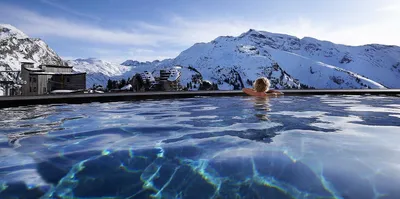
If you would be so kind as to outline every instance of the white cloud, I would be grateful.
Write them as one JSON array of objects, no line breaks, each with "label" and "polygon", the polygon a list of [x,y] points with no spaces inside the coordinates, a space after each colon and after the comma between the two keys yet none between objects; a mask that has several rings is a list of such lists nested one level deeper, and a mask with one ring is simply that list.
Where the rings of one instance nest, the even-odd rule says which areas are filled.
[{"label": "white cloud", "polygon": [[78,59],[78,57],[64,56],[59,56],[64,60],[73,60]]},{"label": "white cloud", "polygon": [[392,11],[398,11],[400,10],[400,6],[396,5],[389,5],[391,6],[387,6],[379,8],[377,11],[383,12]]},{"label": "white cloud", "polygon": [[[48,5],[59,9],[66,12],[80,17],[84,17],[92,20],[99,21],[100,21],[100,18],[95,16],[86,14],[84,13],[78,12],[59,3],[55,3],[58,1],[54,0],[41,0],[41,2]],[[60,2],[59,0],[58,2]]]},{"label": "white cloud", "polygon": [[[180,52],[171,50],[158,50],[142,48],[115,49],[105,48],[88,48],[83,50],[91,52],[90,57],[94,57],[114,63],[119,64],[129,59],[134,60],[145,62],[146,61],[163,60],[169,58],[173,58],[177,56]],[[72,60],[83,57],[68,57],[63,57],[63,59],[68,60]],[[87,56],[82,58],[88,58]]]},{"label": "white cloud", "polygon": [[100,43],[122,45],[144,45],[157,46],[160,42],[171,39],[161,35],[141,34],[115,29],[109,29],[91,25],[80,22],[75,22],[67,20],[67,19],[44,16],[34,12],[24,9],[12,6],[0,4],[0,19],[4,20],[8,19],[9,23],[14,25],[31,35],[40,36],[50,35],[75,39]]},{"label": "white cloud", "polygon": [[129,50],[129,59],[141,61],[145,61],[162,60],[169,58],[173,58],[179,55],[180,52],[179,51],[169,50],[155,50],[147,49],[133,48]]},{"label": "white cloud", "polygon": [[325,40],[340,44],[353,45],[362,45],[374,43],[392,45],[400,45],[400,38],[397,36],[400,31],[400,26],[397,20],[400,17],[386,16],[377,16],[376,20],[373,21],[361,22],[357,24],[342,24],[318,23],[308,20],[300,19],[299,23],[287,26],[287,25],[278,26],[272,27],[275,31],[293,35],[300,37],[313,37],[321,40]]},{"label": "white cloud", "polygon": [[400,4],[398,1],[397,3],[393,3],[385,5],[377,9],[378,12],[399,12],[400,10]]}]

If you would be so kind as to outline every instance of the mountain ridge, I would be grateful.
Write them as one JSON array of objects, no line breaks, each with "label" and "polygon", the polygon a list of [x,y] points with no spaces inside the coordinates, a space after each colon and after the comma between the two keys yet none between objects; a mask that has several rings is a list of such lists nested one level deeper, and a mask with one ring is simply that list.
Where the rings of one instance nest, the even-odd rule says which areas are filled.
[{"label": "mountain ridge", "polygon": [[251,29],[237,36],[220,36],[209,42],[196,43],[182,52],[175,58],[142,62],[128,59],[122,63],[116,64],[94,58],[67,60],[62,60],[43,40],[30,38],[21,31],[11,25],[3,24],[0,28],[0,67],[8,65],[14,70],[19,70],[21,61],[33,61],[35,65],[44,64],[68,64],[74,67],[74,71],[87,72],[87,86],[90,87],[94,84],[105,85],[108,79],[116,80],[131,77],[138,72],[149,71],[154,72],[176,65],[182,66],[182,85],[192,82],[193,76],[201,74],[202,78],[218,85],[220,89],[239,89],[243,87],[250,87],[252,82],[259,76],[266,76],[271,79],[272,87],[277,88],[373,88],[400,88],[400,47],[393,45],[371,44],[356,46],[338,44],[309,37],[300,38],[286,34],[268,32]]},{"label": "mountain ridge", "polygon": [[[10,70],[19,71],[21,67],[21,62],[33,62],[36,68],[38,65],[45,64],[64,65],[66,64],[45,42],[40,39],[36,38],[30,38],[24,33],[13,26],[8,24],[0,24],[0,71]],[[0,73],[0,80],[5,80],[9,81],[12,77],[12,74],[6,73]],[[4,88],[0,87],[0,95],[3,95]]]},{"label": "mountain ridge", "polygon": [[[310,37],[304,37],[301,39],[291,35],[261,31],[250,29],[250,30],[236,37],[232,36],[221,36],[207,43],[205,42],[196,43],[189,48],[181,52],[176,58],[159,61],[149,62],[143,62],[128,60],[120,64],[125,65],[135,66],[130,73],[139,72],[145,69],[151,71],[158,70],[169,67],[173,65],[183,65],[185,70],[190,66],[195,68],[207,62],[206,59],[211,58],[213,61],[213,55],[207,56],[215,52],[215,50],[207,49],[199,50],[189,55],[186,52],[196,48],[197,49],[207,46],[213,45],[213,48],[218,48],[220,43],[227,46],[227,43],[235,43],[234,48],[228,49],[225,53],[229,51],[240,51],[252,57],[248,59],[260,59],[256,57],[263,53],[269,66],[263,66],[264,70],[272,65],[277,64],[287,68],[289,64],[296,66],[301,66],[305,63],[310,67],[308,76],[313,76],[315,68],[325,68],[322,70],[333,71],[328,73],[337,73],[340,75],[332,76],[320,71],[321,75],[325,74],[325,79],[331,79],[320,84],[316,82],[310,82],[303,77],[303,82],[299,81],[299,73],[294,76],[280,68],[283,74],[277,75],[281,78],[274,80],[273,86],[277,88],[371,88],[400,87],[400,84],[392,83],[400,77],[389,73],[389,83],[379,76],[379,68],[377,74],[372,74],[365,72],[363,68],[352,66],[352,62],[359,61],[359,48],[368,51],[390,50],[393,48],[400,52],[397,46],[392,45],[370,44],[358,46],[353,46],[338,44],[328,41],[323,41]],[[224,67],[225,73],[218,77],[207,73],[209,72],[200,70],[205,78],[219,84],[221,89],[238,89],[239,82],[232,81],[232,74],[242,74],[247,79],[247,72],[237,71],[236,64],[232,62]],[[248,65],[246,70],[252,69],[257,73],[250,75],[249,82],[254,81],[256,77],[267,73],[261,71],[260,66],[252,67]],[[221,63],[214,61],[216,63],[208,63],[207,68],[217,73],[221,73]],[[286,52],[291,55],[287,59],[299,60],[297,62],[287,63],[279,58],[281,56],[288,57],[285,53],[276,52],[276,50]],[[191,77],[183,75],[183,84],[190,82]],[[231,59],[237,55],[231,54],[227,57],[219,57],[219,60],[224,59]],[[290,73],[295,73],[298,68],[289,67]],[[284,83],[282,79],[289,79],[290,84]],[[225,80],[231,86],[223,85]],[[187,59],[191,59],[191,63],[186,62]],[[257,49],[252,53],[252,48]],[[275,52],[273,57],[270,52]],[[379,78],[378,82],[372,81]],[[368,59],[365,55],[362,59]],[[272,58],[269,62],[267,57]],[[346,67],[347,63],[351,67]],[[246,84],[246,86],[251,86],[251,84]],[[242,68],[247,66],[239,66]],[[190,71],[186,71],[192,75]],[[356,49],[357,52],[352,52]],[[260,53],[257,55],[254,52]]]},{"label": "mountain ridge", "polygon": [[20,70],[20,63],[23,61],[33,62],[36,66],[42,64],[52,64],[65,65],[65,63],[45,42],[40,39],[36,38],[30,38],[24,33],[13,26],[6,24],[0,24],[0,67],[6,67],[6,65],[10,67],[14,70]]}]

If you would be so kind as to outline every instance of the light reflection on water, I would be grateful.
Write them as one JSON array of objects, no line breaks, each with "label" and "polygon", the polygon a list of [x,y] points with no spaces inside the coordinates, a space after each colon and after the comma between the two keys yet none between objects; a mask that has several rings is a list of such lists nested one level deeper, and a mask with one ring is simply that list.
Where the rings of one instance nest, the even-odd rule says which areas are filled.
[{"label": "light reflection on water", "polygon": [[88,198],[92,197],[131,198],[344,198],[400,198],[400,148],[398,144],[400,140],[400,98],[393,97],[355,96],[311,96],[307,97],[286,97],[266,99],[243,97],[200,98],[154,101],[103,103],[72,105],[67,104],[0,109],[0,198],[58,198]]}]

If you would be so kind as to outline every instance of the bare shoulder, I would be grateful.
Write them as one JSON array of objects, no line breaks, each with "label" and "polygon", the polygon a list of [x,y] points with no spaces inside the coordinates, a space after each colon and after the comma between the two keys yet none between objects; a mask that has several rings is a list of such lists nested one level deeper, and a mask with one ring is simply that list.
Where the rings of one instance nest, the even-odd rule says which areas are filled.
[{"label": "bare shoulder", "polygon": [[268,94],[281,95],[285,94],[284,93],[277,90],[270,90],[266,93]]},{"label": "bare shoulder", "polygon": [[263,97],[267,95],[265,93],[261,93],[249,88],[243,88],[242,91],[247,94],[253,96]]}]

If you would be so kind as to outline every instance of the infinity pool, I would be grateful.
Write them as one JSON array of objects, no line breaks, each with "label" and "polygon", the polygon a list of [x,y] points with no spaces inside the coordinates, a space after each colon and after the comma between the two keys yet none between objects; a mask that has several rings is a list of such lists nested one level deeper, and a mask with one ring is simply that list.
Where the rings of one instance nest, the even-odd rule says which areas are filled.
[{"label": "infinity pool", "polygon": [[352,198],[357,199],[380,198],[400,198],[400,97],[373,96],[313,96],[303,97],[287,96],[278,98],[262,99],[243,97],[198,98],[108,103],[96,103],[77,105],[61,104],[0,109],[0,198],[193,198]]}]

